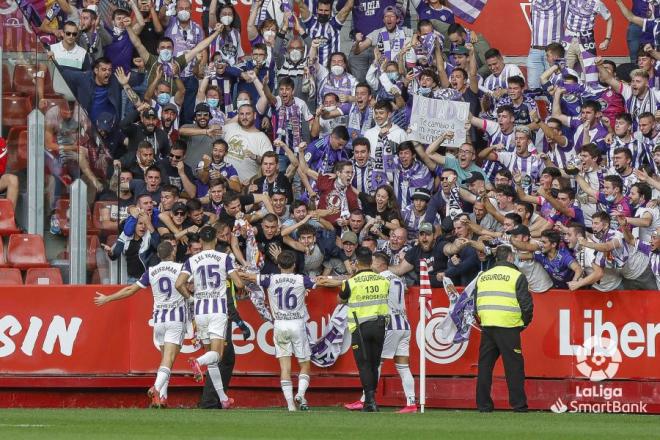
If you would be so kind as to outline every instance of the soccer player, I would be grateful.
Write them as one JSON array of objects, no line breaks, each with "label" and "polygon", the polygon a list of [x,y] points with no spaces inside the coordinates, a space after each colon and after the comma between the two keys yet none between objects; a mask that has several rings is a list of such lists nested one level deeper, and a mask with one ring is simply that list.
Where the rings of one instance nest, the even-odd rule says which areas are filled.
[{"label": "soccer player", "polygon": [[194,282],[194,312],[198,335],[208,352],[197,358],[190,358],[189,362],[193,372],[195,381],[202,382],[204,374],[201,367],[207,366],[210,377],[224,409],[230,408],[234,401],[225,394],[218,363],[221,359],[225,343],[227,324],[227,277],[231,278],[237,288],[243,288],[242,281],[235,270],[231,259],[228,254],[215,251],[217,240],[216,230],[210,226],[203,226],[198,233],[202,243],[202,251],[188,258],[183,267],[176,281],[176,288],[186,297],[193,295],[188,288],[188,282],[192,278]]},{"label": "soccer player", "polygon": [[175,262],[176,249],[170,242],[161,242],[156,250],[161,262],[147,270],[140,279],[130,286],[125,287],[113,294],[107,296],[98,292],[94,300],[95,305],[101,306],[109,302],[124,299],[151,285],[154,299],[153,316],[155,338],[161,350],[161,360],[154,385],[149,389],[148,394],[151,399],[151,407],[163,408],[167,407],[167,392],[171,368],[179,352],[185,335],[187,315],[185,300],[189,294],[174,287],[182,265]]},{"label": "soccer player", "polygon": [[[284,250],[277,256],[277,263],[281,273],[268,275],[241,273],[242,278],[257,283],[268,292],[268,300],[274,320],[273,336],[276,356],[279,362],[281,371],[281,386],[289,411],[297,411],[296,404],[301,411],[310,410],[305,396],[310,380],[310,363],[311,351],[306,330],[306,311],[305,298],[307,290],[315,287],[315,283],[307,276],[295,273],[296,257],[292,251]],[[293,354],[297,358],[300,369],[298,388],[294,404],[293,387],[291,379],[291,358]]]}]

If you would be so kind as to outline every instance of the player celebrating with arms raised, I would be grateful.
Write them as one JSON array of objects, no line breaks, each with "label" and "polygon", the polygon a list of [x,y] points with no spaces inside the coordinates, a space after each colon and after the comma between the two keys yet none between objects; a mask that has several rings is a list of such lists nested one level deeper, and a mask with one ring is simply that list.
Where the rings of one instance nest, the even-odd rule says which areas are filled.
[{"label": "player celebrating with arms raised", "polygon": [[167,406],[167,392],[171,369],[175,359],[179,352],[185,335],[187,314],[185,300],[189,294],[174,287],[181,270],[181,264],[174,261],[176,249],[170,242],[161,242],[156,250],[161,262],[147,270],[140,279],[130,286],[125,287],[113,294],[107,296],[98,292],[93,302],[99,306],[114,301],[126,298],[151,285],[154,299],[153,315],[154,331],[155,338],[161,350],[161,360],[154,385],[148,391],[152,407],[163,408]]},{"label": "player celebrating with arms raised", "polygon": [[227,326],[227,301],[226,282],[229,275],[237,288],[243,288],[243,283],[234,268],[232,260],[228,254],[215,251],[217,239],[215,229],[210,226],[203,226],[198,233],[202,243],[202,251],[192,256],[186,261],[176,282],[176,288],[186,296],[191,296],[187,284],[192,276],[194,283],[194,314],[199,338],[203,343],[207,352],[198,358],[190,358],[189,362],[193,371],[195,380],[200,383],[203,379],[202,366],[208,366],[209,375],[221,402],[223,409],[229,409],[234,401],[225,394],[218,365],[223,353]]}]

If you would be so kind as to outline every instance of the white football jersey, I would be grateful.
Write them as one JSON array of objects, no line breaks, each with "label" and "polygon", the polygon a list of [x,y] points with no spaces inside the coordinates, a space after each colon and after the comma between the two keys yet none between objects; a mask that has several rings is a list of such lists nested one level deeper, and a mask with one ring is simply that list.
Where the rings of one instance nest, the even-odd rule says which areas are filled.
[{"label": "white football jersey", "polygon": [[270,307],[275,320],[289,320],[304,319],[306,311],[305,302],[306,291],[314,287],[314,283],[308,276],[297,274],[274,274],[270,275],[258,275],[257,282],[262,288],[267,289]]},{"label": "white football jersey", "polygon": [[175,284],[181,270],[182,264],[171,261],[164,261],[149,268],[136,283],[143,289],[151,285],[154,302],[154,310],[153,317],[155,323],[171,321],[185,321],[185,299],[176,288]]},{"label": "white football jersey", "polygon": [[228,275],[235,270],[231,259],[227,254],[211,250],[205,250],[191,257],[184,263],[181,273],[190,275],[194,281],[194,299],[218,298],[222,298],[226,299],[226,288]]}]

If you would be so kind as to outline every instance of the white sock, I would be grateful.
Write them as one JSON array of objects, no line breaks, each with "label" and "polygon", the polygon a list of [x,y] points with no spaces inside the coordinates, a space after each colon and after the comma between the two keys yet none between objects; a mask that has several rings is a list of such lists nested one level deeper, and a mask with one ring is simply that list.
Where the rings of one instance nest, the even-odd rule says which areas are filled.
[{"label": "white sock", "polygon": [[208,365],[208,371],[213,385],[221,401],[226,401],[228,398],[224,391],[222,380],[219,368],[216,362],[213,364]]},{"label": "white sock", "polygon": [[168,380],[165,382],[163,386],[160,390],[160,397],[163,398],[167,399],[168,397],[168,389],[169,381],[169,377],[168,375]]},{"label": "white sock", "polygon": [[197,362],[202,366],[206,365],[210,366],[212,364],[216,364],[220,361],[220,357],[218,352],[213,351],[209,351],[197,358]]},{"label": "white sock", "polygon": [[415,385],[413,376],[410,370],[409,365],[405,364],[395,364],[397,370],[401,378],[403,389],[406,396],[407,405],[415,405]]},{"label": "white sock", "polygon": [[298,379],[298,390],[297,395],[298,395],[304,398],[305,394],[310,382],[310,376],[306,374],[299,374]]},{"label": "white sock", "polygon": [[285,397],[287,404],[289,410],[294,410],[296,409],[293,398],[293,386],[292,381],[288,380],[281,380],[281,388]]},{"label": "white sock", "polygon": [[[382,367],[383,363],[382,361],[379,365],[378,370],[378,380],[376,381],[379,381]],[[364,404],[365,400],[366,400],[364,390],[360,399],[360,402],[363,402]]]},{"label": "white sock", "polygon": [[163,388],[167,391],[167,387],[166,385],[169,380],[170,374],[170,368],[161,366],[158,370],[155,382],[154,387],[161,397],[168,397],[162,393]]}]

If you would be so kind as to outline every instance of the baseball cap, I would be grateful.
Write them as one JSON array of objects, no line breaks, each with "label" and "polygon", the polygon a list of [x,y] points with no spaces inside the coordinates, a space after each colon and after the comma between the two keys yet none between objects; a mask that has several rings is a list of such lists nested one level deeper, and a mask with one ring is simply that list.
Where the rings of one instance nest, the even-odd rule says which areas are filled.
[{"label": "baseball cap", "polygon": [[103,112],[105,113],[100,114],[96,121],[97,130],[101,131],[105,131],[107,132],[112,131],[114,124],[114,118],[112,114],[107,112]]},{"label": "baseball cap", "polygon": [[93,12],[97,14],[98,14],[98,10],[97,5],[93,4],[90,4],[82,11],[87,10],[91,11]]},{"label": "baseball cap", "polygon": [[463,55],[467,56],[469,53],[468,49],[464,46],[462,45],[458,45],[456,46],[455,46],[451,49],[450,54],[455,55]]},{"label": "baseball cap", "polygon": [[462,184],[469,184],[473,183],[477,181],[485,181],[483,174],[476,172],[472,172],[468,178],[462,180]]},{"label": "baseball cap", "polygon": [[507,232],[507,234],[514,235],[520,235],[529,236],[530,232],[528,227],[522,224],[515,226],[512,230],[511,230]]},{"label": "baseball cap", "polygon": [[149,118],[155,118],[157,117],[157,113],[153,108],[149,108],[149,109],[143,111],[142,113],[142,117]]},{"label": "baseball cap", "polygon": [[207,103],[201,102],[203,103],[198,103],[195,107],[195,113],[202,112],[210,113],[210,107]]},{"label": "baseball cap", "polygon": [[424,200],[428,202],[431,198],[431,192],[426,188],[416,188],[411,196],[412,201],[413,200],[417,199]]},{"label": "baseball cap", "polygon": [[353,244],[357,244],[358,242],[358,238],[356,234],[351,231],[347,231],[342,234],[341,238],[342,242],[348,242]]},{"label": "baseball cap", "polygon": [[183,202],[175,202],[171,209],[172,214],[180,211],[187,213],[188,210],[186,204]]},{"label": "baseball cap", "polygon": [[433,226],[431,223],[427,222],[424,222],[420,224],[418,232],[420,233],[433,234],[434,230]]},{"label": "baseball cap", "polygon": [[177,106],[172,103],[168,103],[162,107],[162,111],[172,111],[176,113],[178,116],[178,110]]}]

